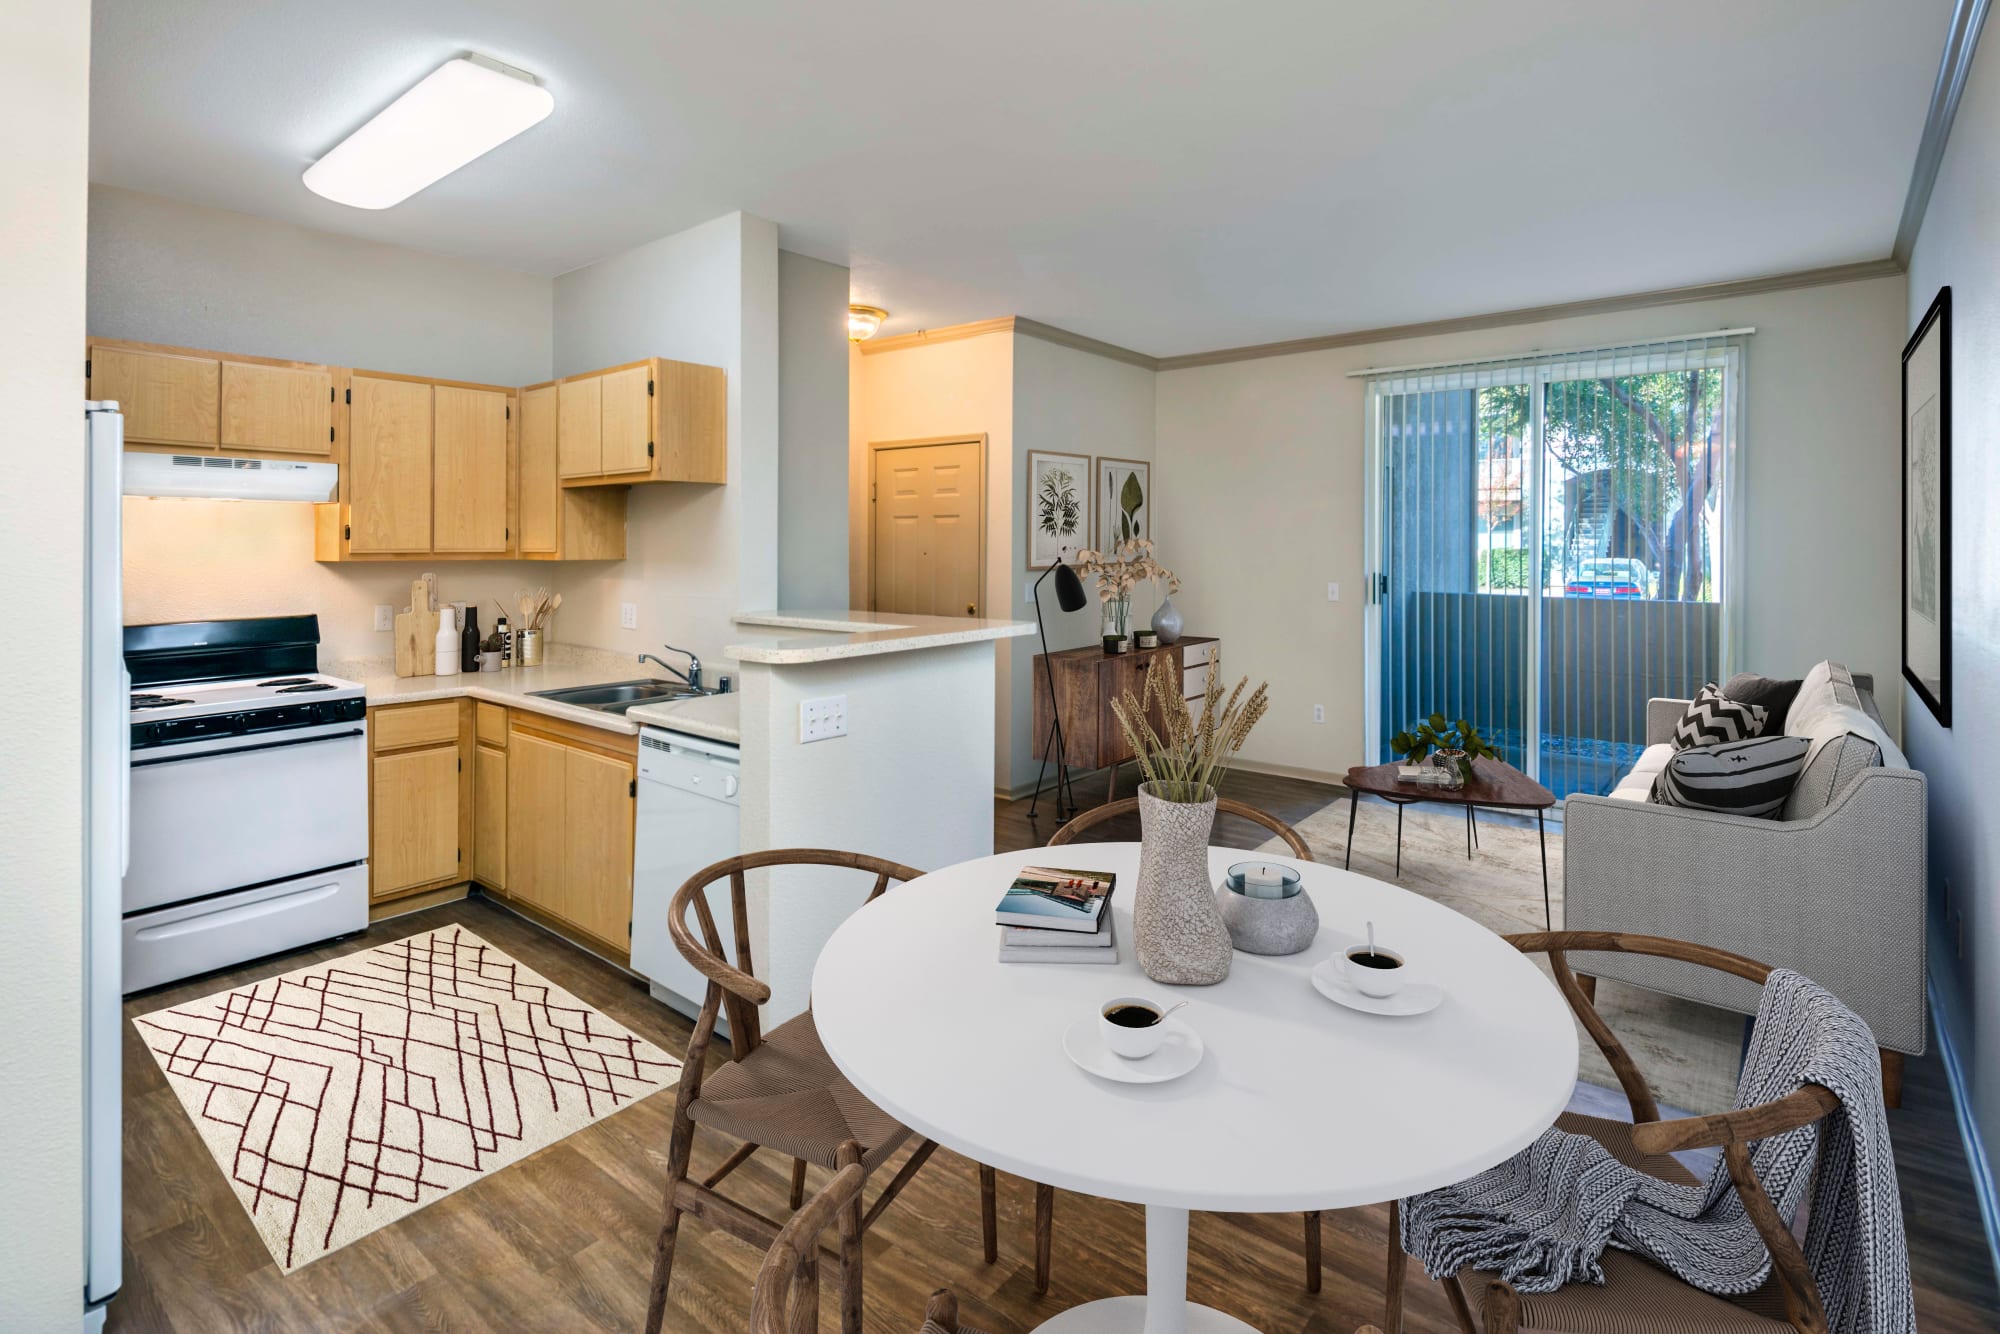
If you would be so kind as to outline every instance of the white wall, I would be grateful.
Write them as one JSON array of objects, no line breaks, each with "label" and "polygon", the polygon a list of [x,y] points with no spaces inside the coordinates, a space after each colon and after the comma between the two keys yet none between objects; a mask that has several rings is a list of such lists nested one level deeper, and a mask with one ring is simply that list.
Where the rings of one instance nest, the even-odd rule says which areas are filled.
[{"label": "white wall", "polygon": [[[544,381],[550,377],[554,281],[99,185],[90,189],[88,320],[91,334],[507,385]],[[313,561],[312,509],[302,504],[147,498],[126,500],[126,617],[132,623],[314,612],[320,616],[324,658],[380,657],[393,652],[391,634],[373,630],[375,605],[407,606],[414,574],[436,570],[443,599],[478,603],[486,626],[522,586],[559,585],[567,568],[532,562],[435,561],[328,565]]]},{"label": "white wall", "polygon": [[[1154,479],[1165,560],[1188,580],[1180,604],[1190,632],[1222,636],[1226,674],[1271,682],[1272,710],[1244,749],[1246,761],[1335,777],[1362,759],[1365,699],[1363,566],[1364,380],[1346,378],[1349,370],[1568,348],[1751,325],[1745,464],[1746,607],[1742,667],[1792,677],[1826,656],[1892,681],[1899,663],[1897,461],[1898,350],[1903,339],[1906,284],[1887,278],[1163,372],[1157,376],[1158,446]],[[1898,725],[1899,700],[1888,690],[1880,701],[1893,731]],[[1342,602],[1325,600],[1329,581],[1342,584]],[[1310,722],[1315,703],[1326,705],[1327,724]]]},{"label": "white wall", "polygon": [[849,269],[782,250],[779,254],[779,605],[786,608],[847,608],[850,604],[848,577],[848,385],[850,345],[846,337]]},{"label": "white wall", "polygon": [[[737,212],[556,279],[554,370],[560,376],[652,355],[724,367],[728,376],[728,484],[633,487],[629,503],[626,561],[564,569],[559,583],[566,601],[555,628],[558,639],[636,653],[671,642],[719,662],[735,611],[773,608],[777,600],[778,375],[778,263],[775,224]],[[624,601],[639,605],[637,629],[621,629],[618,609]]]},{"label": "white wall", "polygon": [[9,76],[0,89],[0,386],[8,421],[0,450],[10,467],[29,470],[0,488],[0,531],[7,534],[14,585],[10,619],[27,651],[13,655],[0,705],[0,1067],[0,1144],[6,1145],[0,1215],[0,1324],[23,1331],[75,1330],[82,1307],[82,933],[81,688],[84,560],[83,381],[79,351],[84,335],[89,6],[72,0],[3,0],[0,29],[8,34]]},{"label": "white wall", "polygon": [[[1912,259],[1904,331],[1913,330],[1942,285],[1952,287],[1951,360],[1952,390],[1952,727],[1943,729],[1913,692],[1898,689],[1895,662],[1880,679],[1886,693],[1904,695],[1904,743],[1911,762],[1928,772],[1933,885],[1931,967],[1939,1032],[1958,1059],[1979,1144],[1991,1169],[1991,1150],[2000,1143],[2000,829],[1982,780],[2000,749],[2000,535],[1991,518],[2000,508],[2000,461],[1992,444],[2000,432],[2000,245],[1994,223],[2000,215],[2000,39],[1990,29],[1978,52]],[[1894,457],[1901,445],[1894,427],[1882,447]]]}]

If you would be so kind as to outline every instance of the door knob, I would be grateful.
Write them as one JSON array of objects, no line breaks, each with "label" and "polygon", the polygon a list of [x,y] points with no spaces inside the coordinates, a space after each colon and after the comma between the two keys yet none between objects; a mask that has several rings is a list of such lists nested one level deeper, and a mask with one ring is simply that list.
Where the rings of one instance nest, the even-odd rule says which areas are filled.
[{"label": "door knob", "polygon": [[966,615],[971,616],[976,615],[976,605],[972,603],[967,603]]}]

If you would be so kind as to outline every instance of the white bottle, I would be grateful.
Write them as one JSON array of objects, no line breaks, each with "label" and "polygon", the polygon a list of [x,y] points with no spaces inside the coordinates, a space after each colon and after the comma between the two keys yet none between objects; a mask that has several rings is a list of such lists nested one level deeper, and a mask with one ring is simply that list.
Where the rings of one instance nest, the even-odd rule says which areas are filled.
[{"label": "white bottle", "polygon": [[440,608],[440,620],[435,642],[435,673],[440,676],[457,675],[461,670],[460,632],[456,622],[456,608],[449,603]]}]

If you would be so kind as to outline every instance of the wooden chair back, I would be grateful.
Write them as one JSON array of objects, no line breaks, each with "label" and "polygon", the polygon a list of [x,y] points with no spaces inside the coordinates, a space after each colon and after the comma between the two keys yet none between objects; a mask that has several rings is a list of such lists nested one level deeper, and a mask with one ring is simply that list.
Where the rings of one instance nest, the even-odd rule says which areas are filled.
[{"label": "wooden chair back", "polygon": [[[770,987],[754,976],[745,875],[752,870],[789,866],[825,866],[854,869],[874,874],[875,881],[866,901],[871,902],[885,892],[891,881],[903,882],[924,874],[914,868],[863,854],[826,849],[788,848],[741,855],[713,864],[697,872],[677,890],[669,906],[668,924],[672,939],[684,958],[710,981],[691,1047],[705,1049],[719,1011],[728,1012],[732,1053],[739,1060],[749,1055],[761,1041],[759,1007],[770,997]],[[705,893],[710,885],[726,877],[729,881],[734,963],[725,951],[723,938]]]},{"label": "wooden chair back", "polygon": [[1658,1105],[1635,1062],[1597,1010],[1566,960],[1568,951],[1639,954],[1673,959],[1733,974],[1760,985],[1769,978],[1770,966],[1730,952],[1670,938],[1613,932],[1553,931],[1512,935],[1506,938],[1524,953],[1547,953],[1560,991],[1617,1076],[1630,1104],[1634,1123],[1633,1142],[1643,1154],[1665,1154],[1691,1149],[1720,1147],[1733,1182],[1751,1220],[1771,1251],[1789,1322],[1799,1331],[1822,1332],[1827,1328],[1823,1302],[1796,1238],[1763,1188],[1750,1162],[1750,1145],[1822,1119],[1840,1105],[1835,1093],[1810,1082],[1786,1097],[1724,1113],[1661,1121]]},{"label": "wooden chair back", "polygon": [[[1284,841],[1292,855],[1303,861],[1313,861],[1309,846],[1293,827],[1268,812],[1226,797],[1217,797],[1217,813],[1238,816],[1268,829]],[[1046,845],[1052,847],[1070,843],[1082,832],[1112,819],[1135,812],[1138,808],[1138,798],[1128,797],[1093,808],[1075,815],[1049,838]]]}]

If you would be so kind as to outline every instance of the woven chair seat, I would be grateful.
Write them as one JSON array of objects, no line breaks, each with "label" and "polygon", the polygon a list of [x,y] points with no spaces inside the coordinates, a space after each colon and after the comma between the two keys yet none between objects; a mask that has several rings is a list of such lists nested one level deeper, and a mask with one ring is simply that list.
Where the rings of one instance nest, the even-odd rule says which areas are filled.
[{"label": "woven chair seat", "polygon": [[926,1320],[917,1334],[982,1334],[982,1332],[967,1326],[959,1325],[953,1328],[948,1328],[934,1320]]},{"label": "woven chair seat", "polygon": [[810,1012],[789,1020],[763,1036],[761,1044],[745,1058],[729,1062],[707,1077],[687,1113],[696,1124],[832,1170],[839,1147],[849,1139],[861,1144],[864,1167],[871,1171],[911,1137],[908,1129],[877,1108],[847,1082],[824,1050]]},{"label": "woven chair seat", "polygon": [[[1754,1293],[1730,1300],[1703,1292],[1641,1257],[1610,1247],[1601,1256],[1606,1278],[1604,1286],[1576,1283],[1544,1295],[1521,1294],[1521,1329],[1583,1334],[1765,1334],[1792,1329],[1784,1317],[1783,1297],[1774,1276]],[[1558,1129],[1592,1137],[1622,1163],[1660,1179],[1685,1184],[1699,1184],[1694,1174],[1670,1155],[1644,1155],[1632,1141],[1632,1127],[1628,1123],[1565,1112],[1555,1122]],[[1487,1286],[1499,1276],[1494,1272],[1467,1268],[1455,1277],[1473,1311],[1481,1311]]]}]

